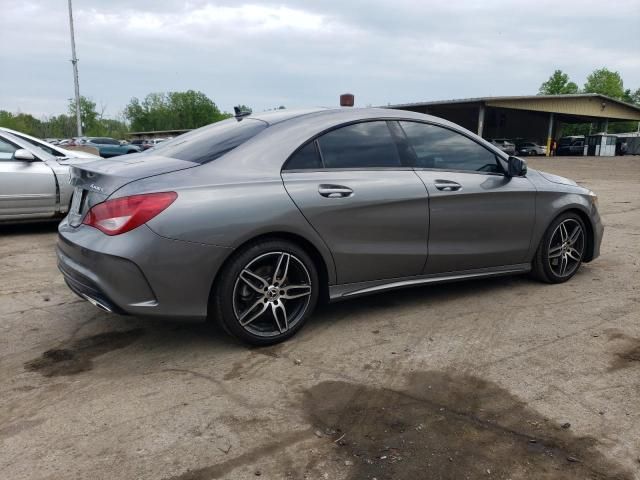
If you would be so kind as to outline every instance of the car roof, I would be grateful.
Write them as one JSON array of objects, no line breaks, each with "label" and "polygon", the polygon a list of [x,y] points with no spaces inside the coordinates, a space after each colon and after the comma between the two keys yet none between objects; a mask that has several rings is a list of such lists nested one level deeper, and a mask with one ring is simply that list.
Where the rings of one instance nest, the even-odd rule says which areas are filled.
[{"label": "car roof", "polygon": [[460,126],[441,118],[421,113],[390,108],[370,107],[363,108],[347,107],[327,108],[329,107],[318,107],[314,108],[302,109],[281,110],[248,115],[246,118],[250,118],[263,121],[270,125],[289,123],[299,123],[289,121],[294,120],[300,120],[304,117],[309,120],[314,120],[314,123],[325,121],[328,125],[336,123],[372,119],[394,118],[405,119],[413,119],[421,121],[427,121],[455,128],[460,130]]},{"label": "car roof", "polygon": [[[23,132],[18,131],[4,127],[0,127],[0,130],[2,130],[14,136],[20,136],[25,137],[37,142],[44,143],[49,143],[44,140],[30,135]],[[52,148],[56,148],[55,146],[51,145]]]},{"label": "car roof", "polygon": [[0,127],[0,136],[18,145],[20,148],[28,150],[33,153],[41,159],[46,160],[55,160],[54,156],[36,146],[13,134],[7,129]]},{"label": "car roof", "polygon": [[[244,117],[241,121],[247,118],[272,124],[259,133],[213,162],[205,163],[203,168],[213,168],[219,171],[225,170],[225,176],[231,177],[254,178],[258,171],[262,175],[270,175],[274,178],[279,177],[283,161],[308,140],[340,126],[363,121],[390,120],[418,121],[446,127],[466,135],[475,135],[462,127],[444,119],[416,112],[386,108],[329,108],[289,111],[286,116],[275,117],[278,112],[272,112]],[[478,141],[500,158],[506,161],[507,155],[485,140],[477,137]]]}]

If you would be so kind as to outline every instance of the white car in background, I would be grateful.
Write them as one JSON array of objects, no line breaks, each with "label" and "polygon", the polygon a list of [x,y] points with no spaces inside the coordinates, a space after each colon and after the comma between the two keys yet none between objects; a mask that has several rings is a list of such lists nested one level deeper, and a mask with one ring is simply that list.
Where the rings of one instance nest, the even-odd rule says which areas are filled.
[{"label": "white car in background", "polygon": [[43,140],[18,131],[3,127],[0,127],[0,131],[8,133],[13,135],[33,145],[58,158],[90,158],[94,159],[101,158],[100,156],[87,152],[79,150],[68,150],[58,145],[54,145]]},{"label": "white car in background", "polygon": [[495,138],[490,140],[492,144],[504,152],[509,155],[516,155],[516,145],[508,139],[504,138]]},{"label": "white car in background", "polygon": [[93,161],[93,158],[76,159],[58,158],[19,137],[8,132],[4,129],[0,129],[0,222],[14,222],[38,219],[53,219],[61,217],[69,211],[73,188],[69,182],[69,166],[67,162],[80,163]]},{"label": "white car in background", "polygon": [[532,156],[542,155],[546,155],[546,146],[542,146],[534,142],[524,142],[517,145],[517,152],[519,155]]}]

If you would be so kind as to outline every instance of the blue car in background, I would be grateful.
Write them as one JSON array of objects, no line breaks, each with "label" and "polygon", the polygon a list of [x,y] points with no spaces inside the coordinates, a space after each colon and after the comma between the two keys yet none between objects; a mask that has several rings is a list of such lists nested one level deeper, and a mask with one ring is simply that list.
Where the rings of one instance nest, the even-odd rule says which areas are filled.
[{"label": "blue car in background", "polygon": [[90,146],[97,148],[101,157],[107,158],[126,154],[142,152],[141,148],[135,145],[127,144],[122,145],[118,140],[107,137],[84,137],[82,143],[83,145]]}]

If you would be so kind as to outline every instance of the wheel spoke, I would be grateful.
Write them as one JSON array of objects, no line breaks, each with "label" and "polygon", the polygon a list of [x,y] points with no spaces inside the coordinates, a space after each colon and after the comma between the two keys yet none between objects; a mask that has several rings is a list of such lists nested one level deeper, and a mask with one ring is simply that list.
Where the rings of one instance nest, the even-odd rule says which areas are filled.
[{"label": "wheel spoke", "polygon": [[277,264],[275,268],[273,282],[281,284],[286,280],[288,272],[290,260],[290,254],[283,252],[280,256],[278,260]]},{"label": "wheel spoke", "polygon": [[560,257],[562,254],[562,245],[551,248],[549,251],[549,253],[548,255],[549,259],[556,258]]},{"label": "wheel spoke", "polygon": [[561,258],[560,271],[560,275],[564,275],[566,271],[568,265],[568,261],[566,255],[563,255]]},{"label": "wheel spoke", "polygon": [[571,258],[576,261],[580,261],[581,257],[581,253],[577,250],[573,248],[569,248],[567,251],[567,256]]},{"label": "wheel spoke", "polygon": [[303,297],[311,295],[312,289],[310,285],[289,285],[281,289],[285,292],[281,296],[281,298],[286,299],[294,299]]},{"label": "wheel spoke", "polygon": [[251,288],[258,293],[264,294],[264,291],[269,285],[267,281],[261,277],[253,273],[247,269],[244,269],[240,274],[240,279]]},{"label": "wheel spoke", "polygon": [[573,231],[569,237],[568,242],[570,245],[574,245],[576,243],[580,236],[582,232],[582,230],[580,226],[576,226],[576,227]]},{"label": "wheel spoke", "polygon": [[271,303],[273,317],[280,333],[283,333],[289,329],[286,309],[282,301],[278,300],[277,302]]},{"label": "wheel spoke", "polygon": [[[243,327],[249,324],[261,315],[267,309],[268,305],[262,298],[260,298],[240,316],[238,320]],[[249,315],[252,311],[254,314],[250,316]]]},{"label": "wheel spoke", "polygon": [[567,241],[569,237],[567,229],[565,224],[564,222],[560,224],[560,231],[561,239],[563,243]]}]

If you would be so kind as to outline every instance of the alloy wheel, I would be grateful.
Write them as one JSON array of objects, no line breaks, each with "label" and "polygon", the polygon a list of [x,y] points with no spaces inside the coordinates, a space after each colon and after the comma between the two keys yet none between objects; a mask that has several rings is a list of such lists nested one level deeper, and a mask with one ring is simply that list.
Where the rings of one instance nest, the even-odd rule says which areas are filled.
[{"label": "alloy wheel", "polygon": [[572,275],[580,265],[584,253],[585,243],[585,238],[582,225],[576,219],[570,218],[560,223],[555,229],[550,239],[548,250],[548,256],[549,266],[554,274],[560,277],[567,277]]},{"label": "alloy wheel", "polygon": [[311,279],[308,270],[300,259],[291,253],[279,251],[262,254],[251,261],[242,269],[235,282],[233,293],[233,310],[239,325],[254,335],[265,337],[272,337],[284,334],[298,323],[304,315],[311,299],[312,289]]}]

